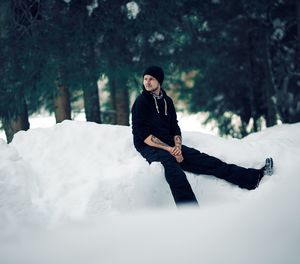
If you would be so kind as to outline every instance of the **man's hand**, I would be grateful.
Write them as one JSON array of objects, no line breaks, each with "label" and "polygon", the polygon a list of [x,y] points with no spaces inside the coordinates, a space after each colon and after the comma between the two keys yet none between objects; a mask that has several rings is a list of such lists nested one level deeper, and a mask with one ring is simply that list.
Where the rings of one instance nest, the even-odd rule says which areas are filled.
[{"label": "man's hand", "polygon": [[181,155],[182,154],[181,149],[179,146],[174,146],[176,147],[172,147],[170,151],[169,151],[171,155],[176,156]]},{"label": "man's hand", "polygon": [[170,147],[169,152],[172,156],[173,155],[178,163],[181,163],[184,159],[182,155],[181,148],[177,146],[173,147]]},{"label": "man's hand", "polygon": [[175,157],[177,162],[180,163],[183,161],[183,158],[181,150],[181,145],[177,145],[173,147],[170,146],[166,144],[154,136],[153,135],[149,135],[144,141],[147,145],[158,148],[162,149],[169,152],[171,155]]},{"label": "man's hand", "polygon": [[177,162],[179,163],[183,162],[184,159],[182,155],[176,155],[178,156],[173,156],[175,157]]}]

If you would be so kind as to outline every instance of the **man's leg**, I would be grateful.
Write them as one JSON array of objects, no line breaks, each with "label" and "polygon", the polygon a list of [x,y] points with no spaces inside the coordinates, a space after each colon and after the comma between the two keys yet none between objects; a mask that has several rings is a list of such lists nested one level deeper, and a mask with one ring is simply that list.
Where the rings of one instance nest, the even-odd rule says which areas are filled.
[{"label": "man's leg", "polygon": [[197,201],[192,189],[187,179],[185,174],[180,165],[172,155],[166,151],[159,149],[151,147],[146,147],[141,153],[144,158],[150,163],[156,161],[161,162],[164,167],[165,171],[165,177],[169,185],[174,199],[177,206],[180,205],[187,204],[191,203],[197,205]]},{"label": "man's leg", "polygon": [[238,186],[244,188],[251,190],[256,188],[260,178],[260,170],[256,169],[246,168],[232,164],[228,164],[212,156],[210,156],[195,149],[184,146],[182,146],[182,151],[184,159],[180,166],[185,170],[192,173],[201,174],[212,175],[225,180]]}]

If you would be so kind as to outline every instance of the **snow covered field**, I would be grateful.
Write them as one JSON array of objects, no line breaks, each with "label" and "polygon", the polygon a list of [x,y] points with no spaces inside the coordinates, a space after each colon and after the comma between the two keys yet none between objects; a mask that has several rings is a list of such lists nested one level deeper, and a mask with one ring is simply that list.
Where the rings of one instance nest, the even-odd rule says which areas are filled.
[{"label": "snow covered field", "polygon": [[274,175],[263,179],[259,188],[253,191],[244,190],[211,176],[187,174],[200,204],[200,208],[176,209],[169,189],[164,179],[162,166],[158,163],[148,165],[133,148],[130,127],[99,125],[93,123],[76,121],[66,121],[60,124],[45,128],[38,128],[17,133],[12,143],[8,145],[0,139],[0,264],[21,263],[35,264],[46,263],[185,263],[300,263],[300,214],[297,208],[300,201],[300,123],[273,127],[251,135],[241,140],[223,138],[198,132],[183,132],[184,144],[197,148],[201,151],[214,155],[227,162],[234,163],[247,167],[261,167],[266,156],[273,156],[275,167]]}]

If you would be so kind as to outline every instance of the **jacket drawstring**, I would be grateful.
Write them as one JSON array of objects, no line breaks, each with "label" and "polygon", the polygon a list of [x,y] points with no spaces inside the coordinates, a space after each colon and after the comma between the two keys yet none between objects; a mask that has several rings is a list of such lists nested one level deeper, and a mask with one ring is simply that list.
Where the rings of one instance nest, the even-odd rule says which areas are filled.
[{"label": "jacket drawstring", "polygon": [[165,99],[164,97],[165,109],[165,114],[167,117],[167,104]]},{"label": "jacket drawstring", "polygon": [[[154,95],[153,97],[155,102],[155,106],[158,114],[160,113],[159,110],[159,108],[157,103],[157,99]],[[167,117],[167,103],[165,99],[166,98],[163,98],[165,107],[165,114]]]},{"label": "jacket drawstring", "polygon": [[159,115],[159,110],[156,97],[153,97],[154,99],[157,112]]}]

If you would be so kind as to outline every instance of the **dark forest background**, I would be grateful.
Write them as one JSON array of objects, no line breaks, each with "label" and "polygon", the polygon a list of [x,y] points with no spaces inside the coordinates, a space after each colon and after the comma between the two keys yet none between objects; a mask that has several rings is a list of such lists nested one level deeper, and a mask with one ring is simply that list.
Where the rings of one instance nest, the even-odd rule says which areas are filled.
[{"label": "dark forest background", "polygon": [[[163,86],[181,107],[190,112],[209,112],[207,121],[216,120],[221,134],[242,137],[252,132],[260,130],[263,125],[272,126],[278,123],[300,122],[300,0],[175,0],[138,0],[134,1],[106,0],[1,0],[0,13],[0,119],[9,143],[17,131],[30,129],[29,116],[43,109],[55,114],[56,122],[72,118],[72,111],[83,106],[87,121],[124,125],[129,125],[130,106],[133,98],[141,89],[142,81],[141,75],[146,66],[155,64],[164,68],[167,77]],[[105,101],[100,100],[98,83],[100,79],[107,80],[105,91],[108,96]],[[238,127],[232,122],[232,117],[238,117],[240,122]]]}]

